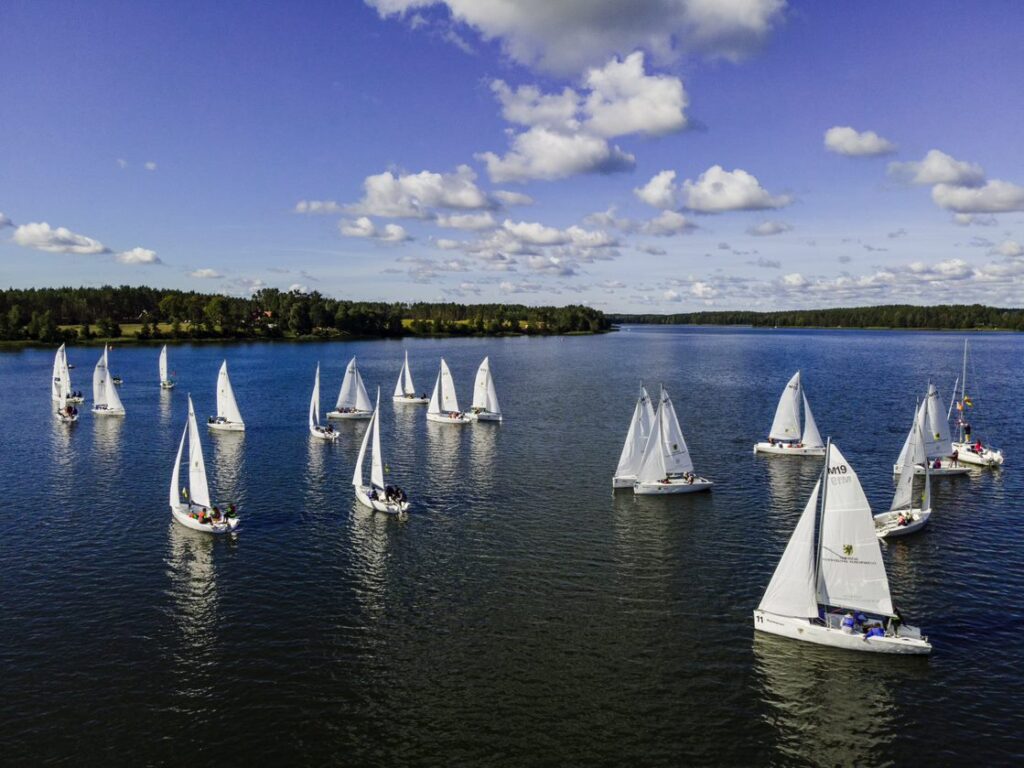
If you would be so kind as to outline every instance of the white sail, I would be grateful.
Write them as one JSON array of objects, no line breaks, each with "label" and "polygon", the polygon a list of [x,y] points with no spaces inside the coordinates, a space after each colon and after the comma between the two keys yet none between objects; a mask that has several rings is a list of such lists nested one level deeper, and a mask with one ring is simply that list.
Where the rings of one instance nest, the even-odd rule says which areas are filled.
[{"label": "white sail", "polygon": [[942,413],[942,406],[935,386],[930,383],[926,400],[927,410],[926,452],[929,459],[949,456],[952,452],[952,440],[948,420]]},{"label": "white sail", "polygon": [[169,382],[167,352],[167,347],[165,344],[161,350],[159,357],[159,369],[160,383]]},{"label": "white sail", "polygon": [[66,384],[63,378],[62,362],[65,354],[65,346],[63,343],[58,349],[55,355],[52,371],[51,388],[51,395],[52,399],[63,403],[66,396],[64,392]]},{"label": "white sail", "polygon": [[481,409],[497,415],[501,413],[492,376],[489,367],[489,357],[485,357],[478,370],[475,381],[472,408]]},{"label": "white sail", "polygon": [[801,434],[800,421],[801,389],[800,372],[798,371],[789,381],[780,398],[770,433],[770,437],[779,440],[797,440]]},{"label": "white sail", "polygon": [[805,392],[803,395],[804,417],[804,428],[801,443],[808,448],[814,448],[823,447],[824,445],[812,413]]},{"label": "white sail", "polygon": [[199,433],[192,402],[189,395],[188,427],[189,443],[189,496],[192,502],[198,505],[206,507],[211,507],[207,478]]},{"label": "white sail", "polygon": [[70,371],[65,346],[62,344],[61,348],[60,361],[61,396],[62,402],[72,395]]},{"label": "white sail", "polygon": [[440,369],[438,379],[429,409],[431,413],[446,412],[460,412],[459,405],[452,376],[446,361],[442,358],[440,364]]},{"label": "white sail", "polygon": [[927,460],[922,430],[920,420],[923,405],[917,411],[899,458],[898,463],[900,473],[890,510],[906,509],[912,506],[913,485],[916,465],[923,464],[927,467]]},{"label": "white sail", "polygon": [[663,388],[659,406],[651,433],[646,445],[637,475],[638,481],[647,483],[657,482],[667,477],[680,475],[693,471],[694,467],[671,400]]},{"label": "white sail", "polygon": [[820,528],[818,563],[818,601],[827,606],[864,611],[888,616],[894,614],[887,577],[870,508],[856,473],[835,445],[830,445],[826,468],[826,484]]},{"label": "white sail", "polygon": [[219,371],[217,386],[217,416],[225,419],[231,423],[245,424],[243,420],[238,407],[230,380],[226,361],[225,359]]},{"label": "white sail", "polygon": [[104,351],[94,369],[93,382],[93,395],[94,407],[107,405],[107,382],[109,378],[109,373],[107,367],[107,348],[105,344]]},{"label": "white sail", "polygon": [[336,405],[337,410],[341,410],[346,408],[361,411],[370,411],[372,407],[356,363],[357,358],[353,357],[348,364]]},{"label": "white sail", "polygon": [[441,373],[439,371],[428,407],[428,413],[437,414],[441,413],[440,402],[441,378]]},{"label": "white sail", "polygon": [[312,428],[319,425],[320,421],[319,417],[320,385],[320,367],[318,362],[316,369],[314,385],[309,408],[309,427]]},{"label": "white sail", "polygon": [[183,454],[184,445],[189,431],[189,424],[185,425],[179,445],[170,484],[169,502],[172,508],[179,506],[181,502],[180,491],[180,466]]},{"label": "white sail", "polygon": [[814,489],[760,602],[759,609],[776,615],[797,617],[816,618],[818,611],[814,566],[815,543],[814,534],[818,508],[819,491],[821,483],[819,479]]},{"label": "white sail", "polygon": [[368,446],[372,438],[373,427],[377,419],[378,415],[375,410],[362,440],[353,475],[352,484],[358,487],[364,485],[363,480],[363,465]]},{"label": "white sail", "polygon": [[380,437],[379,400],[380,393],[378,387],[377,400],[372,421],[372,441],[371,448],[372,452],[371,467],[371,484],[375,487],[382,490],[385,486],[384,479],[383,464]]},{"label": "white sail", "polygon": [[408,360],[408,352],[406,351],[402,368],[395,386],[394,397],[415,396],[415,390]]},{"label": "white sail", "polygon": [[636,476],[640,466],[646,444],[651,432],[654,418],[654,414],[648,394],[641,385],[640,395],[636,403],[627,434],[615,473],[616,477],[627,477]]},{"label": "white sail", "polygon": [[105,379],[105,384],[106,390],[105,401],[109,410],[117,412],[123,412],[124,408],[119,396],[118,390],[108,369]]}]

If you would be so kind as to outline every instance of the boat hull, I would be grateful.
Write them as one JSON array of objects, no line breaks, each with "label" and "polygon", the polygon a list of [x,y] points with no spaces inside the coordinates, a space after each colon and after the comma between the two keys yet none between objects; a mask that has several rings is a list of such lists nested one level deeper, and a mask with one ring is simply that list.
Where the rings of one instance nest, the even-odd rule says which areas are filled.
[{"label": "boat hull", "polygon": [[222,432],[244,432],[245,428],[244,423],[226,422],[208,422],[207,425],[209,429]]},{"label": "boat hull", "polygon": [[446,413],[437,413],[437,414],[428,412],[426,415],[426,420],[433,422],[445,424],[455,424],[460,425],[469,423],[470,419],[464,414],[459,414],[456,416],[452,416]]},{"label": "boat hull", "polygon": [[930,517],[931,510],[910,509],[902,511],[905,516],[909,516],[909,522],[901,527],[897,522],[901,511],[884,512],[874,516],[876,535],[880,538],[884,539],[902,537],[920,530],[926,525]]},{"label": "boat hull", "polygon": [[825,454],[825,447],[811,447],[799,445],[779,443],[772,444],[768,442],[759,442],[754,445],[753,452],[756,454],[783,455],[788,456],[808,456],[823,457]]},{"label": "boat hull", "polygon": [[342,412],[334,410],[336,411],[327,412],[326,417],[332,420],[369,420],[372,416],[372,411],[358,411]]},{"label": "boat hull", "polygon": [[690,482],[677,478],[673,478],[668,483],[660,482],[647,483],[641,482],[636,482],[633,487],[634,495],[656,495],[681,494],[710,491],[713,486],[713,482],[703,477],[699,477]]},{"label": "boat hull", "polygon": [[69,415],[58,411],[55,414],[56,418],[62,423],[69,424],[76,423],[78,420],[78,414]]},{"label": "boat hull", "polygon": [[632,489],[635,484],[637,479],[635,475],[627,475],[623,476],[613,476],[612,485],[613,489]]},{"label": "boat hull", "polygon": [[482,422],[502,422],[502,414],[494,413],[487,411],[483,411],[478,413],[470,412],[466,414],[467,418],[471,421]]},{"label": "boat hull", "polygon": [[175,388],[175,382],[169,381],[165,381],[160,384],[161,389],[168,390]]},{"label": "boat hull", "polygon": [[124,409],[95,408],[95,406],[92,410],[93,416],[109,416],[124,417],[126,414]]},{"label": "boat hull", "polygon": [[69,397],[64,401],[69,404],[79,404],[84,403],[84,397]]},{"label": "boat hull", "polygon": [[[925,655],[931,653],[932,647],[914,628],[908,627],[900,631],[908,631],[907,635],[868,637],[860,633],[849,633],[839,629],[812,622],[806,618],[800,618],[780,616],[755,609],[753,613],[755,630],[807,642],[855,651],[907,655]],[[916,633],[916,637],[909,633]]]},{"label": "boat hull", "polygon": [[425,397],[394,396],[393,396],[393,402],[397,404],[421,405],[425,405],[429,404],[429,398]]},{"label": "boat hull", "polygon": [[239,521],[237,517],[228,519],[217,523],[201,523],[189,514],[190,508],[188,505],[171,506],[172,518],[184,527],[194,530],[215,535],[229,533],[235,530],[238,526]]},{"label": "boat hull", "polygon": [[983,448],[980,454],[975,452],[971,443],[964,443],[954,442],[952,448],[958,452],[958,460],[962,463],[966,463],[978,466],[991,467],[1001,467],[1004,461],[1004,457],[1001,450],[994,450],[990,448]]},{"label": "boat hull", "polygon": [[402,516],[406,516],[410,505],[408,501],[400,503],[396,502],[387,502],[377,499],[370,499],[369,494],[371,486],[354,486],[355,490],[355,495],[358,501],[365,506],[375,511],[381,512],[389,515]]},{"label": "boat hull", "polygon": [[328,432],[325,428],[310,427],[309,430],[312,437],[327,442],[334,442],[339,438],[340,433],[332,430]]},{"label": "boat hull", "polygon": [[[954,466],[951,460],[943,458],[940,468],[929,468],[929,473],[932,477],[965,475],[970,471],[968,467],[962,465]],[[923,476],[926,468],[922,465],[915,465],[915,476]],[[896,463],[893,467],[893,474],[898,476],[901,472],[901,466]]]}]

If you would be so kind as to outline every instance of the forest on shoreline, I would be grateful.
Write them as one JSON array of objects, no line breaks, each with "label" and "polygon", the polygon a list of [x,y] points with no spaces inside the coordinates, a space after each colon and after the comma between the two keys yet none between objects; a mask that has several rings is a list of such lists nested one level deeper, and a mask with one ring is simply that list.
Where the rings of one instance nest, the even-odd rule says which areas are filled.
[{"label": "forest on shoreline", "polygon": [[602,311],[579,305],[532,307],[515,304],[490,304],[362,302],[332,299],[315,292],[307,293],[262,289],[249,298],[132,286],[94,288],[8,289],[0,292],[0,342],[54,344],[62,342],[233,339],[255,340],[296,339],[335,339],[368,337],[540,335],[605,332],[611,329],[611,323]]}]

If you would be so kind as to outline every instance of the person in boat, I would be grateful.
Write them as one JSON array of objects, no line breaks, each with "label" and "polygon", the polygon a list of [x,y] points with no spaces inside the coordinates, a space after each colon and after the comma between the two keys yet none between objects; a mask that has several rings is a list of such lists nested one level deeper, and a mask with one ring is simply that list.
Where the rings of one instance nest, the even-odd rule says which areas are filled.
[{"label": "person in boat", "polygon": [[376,488],[371,488],[370,493],[369,491],[368,498],[372,501],[373,501],[377,500],[378,496],[378,494]]},{"label": "person in boat", "polygon": [[965,441],[969,443],[971,439],[971,434],[972,428],[970,424],[966,422],[963,423],[963,428],[965,436]]},{"label": "person in boat", "polygon": [[233,502],[228,505],[227,511],[225,517],[228,518],[232,518],[236,517],[236,508]]},{"label": "person in boat", "polygon": [[856,623],[852,613],[848,612],[841,621],[841,627],[842,631],[848,634],[852,634]]},{"label": "person in boat", "polygon": [[908,524],[908,520],[904,512],[900,512],[897,519],[897,526],[900,527],[906,526]]},{"label": "person in boat", "polygon": [[952,461],[952,466],[957,467],[958,463],[959,454],[958,449],[954,449],[950,457]]},{"label": "person in boat", "polygon": [[977,439],[974,445],[974,452],[981,455],[983,451],[983,447],[980,439]]},{"label": "person in boat", "polygon": [[941,469],[941,460],[940,458],[936,458],[932,466],[932,469],[937,470]]},{"label": "person in boat", "polygon": [[769,445],[773,447],[776,445],[776,441],[774,437],[769,437]]}]

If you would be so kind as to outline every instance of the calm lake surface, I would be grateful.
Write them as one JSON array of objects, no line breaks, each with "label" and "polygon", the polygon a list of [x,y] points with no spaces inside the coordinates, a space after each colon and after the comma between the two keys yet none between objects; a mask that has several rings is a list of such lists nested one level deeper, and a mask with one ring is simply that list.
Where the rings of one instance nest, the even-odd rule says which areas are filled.
[{"label": "calm lake surface", "polygon": [[[1006,451],[1006,468],[934,481],[934,514],[928,530],[885,548],[894,600],[935,644],[931,659],[878,657],[755,635],[751,617],[816,479],[818,461],[754,457],[751,444],[766,435],[784,383],[799,367],[822,435],[831,435],[854,467],[876,512],[888,506],[893,489],[891,468],[930,377],[947,403],[961,364],[962,334],[789,331],[634,327],[606,336],[170,347],[178,389],[159,391],[156,347],[113,349],[110,368],[124,377],[125,420],[93,418],[88,409],[70,430],[54,422],[49,396],[52,349],[0,354],[3,514],[0,518],[0,762],[12,764],[674,765],[700,763],[759,765],[1019,764],[1024,758],[1024,561],[1020,508],[1024,492],[1024,335],[973,336],[974,432]],[[669,388],[698,470],[717,482],[713,493],[673,499],[612,495],[610,483],[641,379]],[[414,506],[405,523],[357,507],[349,484],[365,423],[336,423],[343,437],[332,447],[307,436],[306,417],[315,364],[322,362],[324,411],[331,409],[350,356],[356,355],[367,387],[382,387],[382,438],[392,480],[406,488]],[[203,434],[212,497],[238,502],[243,525],[232,540],[193,533],[172,522],[166,502],[170,475],[191,391],[200,419],[214,410],[216,370],[226,356],[247,431],[243,436]],[[406,348],[417,387],[429,393],[442,354],[468,407],[475,367],[489,354],[506,421],[458,428],[424,422],[425,407],[393,407],[390,396]],[[71,347],[72,381],[91,398],[91,375],[99,349]]]}]

